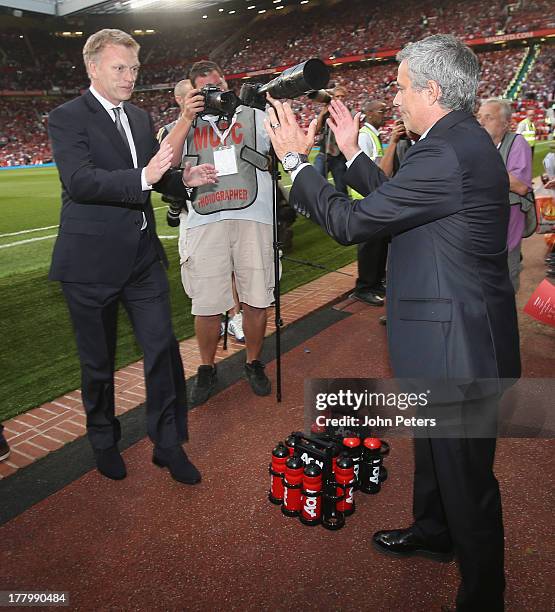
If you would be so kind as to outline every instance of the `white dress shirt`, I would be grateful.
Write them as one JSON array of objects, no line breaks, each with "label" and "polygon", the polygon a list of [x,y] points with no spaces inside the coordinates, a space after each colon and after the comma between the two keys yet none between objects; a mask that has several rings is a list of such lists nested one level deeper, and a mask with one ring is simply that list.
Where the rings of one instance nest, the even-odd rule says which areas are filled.
[{"label": "white dress shirt", "polygon": [[[134,142],[128,118],[124,109],[123,102],[120,102],[117,106],[121,109],[120,114],[121,123],[127,137],[130,148],[134,168],[138,168],[136,148]],[[90,91],[95,98],[96,98],[106,111],[114,123],[116,122],[115,111],[114,112],[115,105],[109,101],[96,91],[92,85],[90,87]],[[152,190],[152,186],[147,183],[146,178],[146,168],[142,168],[141,175],[141,187],[143,191]],[[147,225],[146,217],[144,211],[142,212],[143,220],[141,230],[146,229]]]}]

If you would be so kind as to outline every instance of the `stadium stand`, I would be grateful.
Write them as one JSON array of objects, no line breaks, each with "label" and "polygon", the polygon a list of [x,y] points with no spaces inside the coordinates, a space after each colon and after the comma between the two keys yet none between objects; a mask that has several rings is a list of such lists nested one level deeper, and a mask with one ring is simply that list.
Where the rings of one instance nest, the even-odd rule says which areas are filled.
[{"label": "stadium stand", "polygon": [[[244,30],[219,51],[218,44],[239,30],[237,20],[218,23],[218,39],[208,35],[210,25],[140,36],[142,66],[134,101],[150,111],[157,127],[174,119],[177,110],[170,92],[173,84],[186,76],[187,68],[197,59],[210,56],[219,60],[229,76],[294,64],[309,57],[318,56],[335,64],[331,80],[349,90],[348,105],[356,111],[368,96],[382,98],[390,105],[395,93],[396,64],[391,60],[395,50],[407,42],[433,33],[449,31],[468,40],[477,40],[489,36],[555,27],[548,0],[539,0],[510,4],[503,0],[489,4],[476,0],[459,3],[454,0],[414,2],[403,0],[378,0],[370,14],[363,2],[357,0],[329,6],[318,6],[295,13],[295,28],[291,27],[291,11],[241,24]],[[44,29],[2,29],[0,24],[0,87],[3,97],[0,113],[0,166],[48,162],[51,158],[45,127],[47,112],[64,100],[64,94],[73,95],[88,85],[81,57],[83,38],[61,37]],[[545,42],[521,85],[515,107],[515,121],[519,120],[528,106],[536,108],[538,138],[546,138],[549,131],[543,122],[545,109],[553,103],[555,84],[554,78],[555,48]],[[530,42],[515,41],[513,45],[476,47],[482,66],[481,98],[504,95],[529,51]],[[305,126],[319,109],[319,105],[302,98],[293,102]],[[229,82],[238,91],[243,81],[238,79]],[[385,127],[383,136],[388,137],[391,121]],[[381,62],[376,58],[385,53],[389,58]],[[345,61],[357,55],[357,62]]]}]

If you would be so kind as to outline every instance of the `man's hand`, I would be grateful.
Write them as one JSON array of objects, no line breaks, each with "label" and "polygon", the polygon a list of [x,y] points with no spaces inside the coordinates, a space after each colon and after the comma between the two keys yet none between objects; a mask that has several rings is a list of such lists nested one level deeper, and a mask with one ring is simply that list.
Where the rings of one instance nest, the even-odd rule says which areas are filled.
[{"label": "man's hand", "polygon": [[214,184],[218,182],[216,168],[211,164],[203,164],[192,167],[191,163],[187,162],[183,170],[182,177],[183,183],[188,187],[196,187],[208,184]]},{"label": "man's hand", "polygon": [[358,143],[358,138],[361,112],[352,117],[347,107],[339,100],[333,99],[330,105],[330,117],[327,122],[334,134],[338,147],[349,162],[360,150]]},{"label": "man's hand", "polygon": [[192,122],[198,114],[204,110],[204,97],[200,93],[200,89],[193,89],[187,93],[184,100],[183,107],[182,116],[187,120]]},{"label": "man's hand", "polygon": [[402,137],[406,136],[406,131],[403,121],[397,120],[391,132],[389,144],[392,145],[396,145]]},{"label": "man's hand", "polygon": [[290,106],[287,102],[283,104],[267,95],[268,100],[272,106],[268,111],[268,116],[264,121],[265,128],[270,138],[277,157],[281,160],[287,152],[295,152],[308,155],[313,145],[316,132],[316,119],[312,120],[306,133],[299,125]]},{"label": "man's hand", "polygon": [[145,168],[145,178],[148,185],[153,185],[158,182],[165,173],[171,166],[173,150],[170,144],[164,140],[161,145],[159,151],[153,156],[148,164]]}]

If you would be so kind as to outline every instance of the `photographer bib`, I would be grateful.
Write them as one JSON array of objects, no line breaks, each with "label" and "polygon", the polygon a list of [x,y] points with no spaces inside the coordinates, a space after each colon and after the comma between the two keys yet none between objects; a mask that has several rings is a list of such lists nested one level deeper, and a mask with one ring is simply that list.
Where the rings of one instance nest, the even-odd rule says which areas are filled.
[{"label": "photographer bib", "polygon": [[198,164],[209,163],[215,165],[218,175],[218,183],[198,187],[192,205],[197,214],[206,215],[222,211],[245,209],[256,200],[258,189],[256,167],[246,159],[245,151],[254,151],[256,144],[256,127],[254,109],[242,106],[234,116],[231,122],[221,122],[217,125],[215,117],[197,118],[195,127],[189,133],[187,140],[187,157],[194,157]]}]

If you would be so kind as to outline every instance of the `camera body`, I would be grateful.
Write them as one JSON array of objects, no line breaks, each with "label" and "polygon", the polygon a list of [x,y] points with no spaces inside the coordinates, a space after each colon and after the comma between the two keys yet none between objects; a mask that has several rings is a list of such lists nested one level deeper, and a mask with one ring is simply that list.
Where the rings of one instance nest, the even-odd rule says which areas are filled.
[{"label": "camera body", "polygon": [[204,99],[204,112],[209,114],[232,117],[236,109],[242,102],[233,91],[224,91],[214,85],[207,85],[200,90],[200,92]]}]

